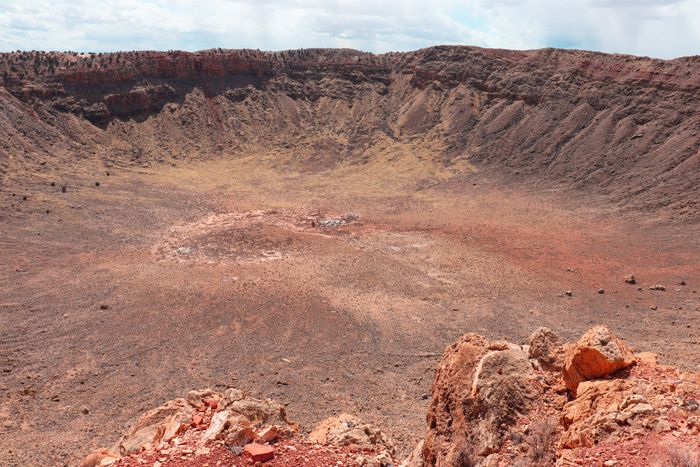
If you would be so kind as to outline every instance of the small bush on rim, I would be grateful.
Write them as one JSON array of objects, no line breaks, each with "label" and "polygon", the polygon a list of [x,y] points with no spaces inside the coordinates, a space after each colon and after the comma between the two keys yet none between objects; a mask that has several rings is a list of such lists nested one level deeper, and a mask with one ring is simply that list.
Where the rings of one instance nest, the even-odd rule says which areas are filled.
[{"label": "small bush on rim", "polygon": [[685,446],[674,444],[667,447],[667,461],[665,465],[669,467],[700,467],[700,461],[697,453],[691,451]]}]

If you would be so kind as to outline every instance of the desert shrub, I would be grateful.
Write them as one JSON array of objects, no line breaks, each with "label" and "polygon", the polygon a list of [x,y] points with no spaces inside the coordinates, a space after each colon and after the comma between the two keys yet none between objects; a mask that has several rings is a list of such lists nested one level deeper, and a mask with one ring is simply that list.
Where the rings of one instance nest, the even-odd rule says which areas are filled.
[{"label": "desert shrub", "polygon": [[472,447],[467,443],[463,443],[455,452],[453,460],[453,467],[473,467],[477,465],[477,457],[474,453]]},{"label": "desert shrub", "polygon": [[677,444],[672,444],[667,449],[667,461],[665,465],[669,467],[700,467],[700,461],[697,453],[691,451],[685,446]]},{"label": "desert shrub", "polygon": [[512,466],[513,467],[535,467],[535,465],[530,457],[518,457],[514,462]]},{"label": "desert shrub", "polygon": [[531,453],[534,460],[541,460],[548,456],[554,445],[557,435],[557,422],[552,418],[547,418],[536,421],[532,424],[529,439],[532,449]]},{"label": "desert shrub", "polygon": [[519,431],[510,429],[509,434],[513,446],[516,446],[520,444],[524,441],[524,437],[522,433]]}]

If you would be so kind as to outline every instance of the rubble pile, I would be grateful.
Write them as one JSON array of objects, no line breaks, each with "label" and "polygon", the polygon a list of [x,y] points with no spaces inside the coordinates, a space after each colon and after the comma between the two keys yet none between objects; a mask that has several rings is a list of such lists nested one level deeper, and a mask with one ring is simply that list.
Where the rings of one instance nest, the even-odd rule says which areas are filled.
[{"label": "rubble pile", "polygon": [[[573,344],[565,344],[548,328],[537,329],[526,346],[495,340],[469,333],[447,348],[436,371],[425,436],[402,463],[400,467],[474,467],[599,465],[652,466],[676,456],[695,458],[700,448],[700,376],[657,364],[655,354],[636,353],[604,326],[595,326]],[[241,391],[232,387],[222,394],[209,389],[191,391],[185,399],[176,399],[143,414],[111,449],[99,449],[90,454],[80,467],[149,465],[155,467],[267,464],[271,467],[294,465],[321,466],[390,467],[396,465],[396,443],[380,429],[348,413],[322,421],[305,440],[300,437],[298,425],[288,419],[284,408],[275,402],[248,397]]]}]

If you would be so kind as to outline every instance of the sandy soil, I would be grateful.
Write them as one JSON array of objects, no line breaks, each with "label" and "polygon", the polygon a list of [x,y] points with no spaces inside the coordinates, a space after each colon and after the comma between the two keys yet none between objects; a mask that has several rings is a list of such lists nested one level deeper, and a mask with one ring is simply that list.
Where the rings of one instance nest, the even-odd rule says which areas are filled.
[{"label": "sandy soil", "polygon": [[[698,314],[700,309],[697,228],[619,212],[600,198],[575,199],[570,194],[481,171],[457,177],[429,175],[422,179],[392,171],[373,176],[371,165],[343,172],[279,173],[242,160],[222,161],[138,170],[84,166],[64,175],[70,182],[65,193],[48,179],[13,173],[2,186],[0,257],[0,409],[0,464],[10,466],[71,465],[97,447],[111,446],[140,413],[197,387],[232,388],[280,400],[305,433],[333,413],[350,412],[378,425],[397,440],[401,457],[423,433],[433,371],[445,348],[466,331],[522,343],[538,326],[552,327],[566,342],[576,339],[593,324],[605,324],[636,350],[658,352],[663,362],[698,371]],[[635,286],[622,282],[627,272],[636,275]],[[324,225],[322,220],[341,220],[340,225]],[[649,290],[658,283],[667,290]]]}]

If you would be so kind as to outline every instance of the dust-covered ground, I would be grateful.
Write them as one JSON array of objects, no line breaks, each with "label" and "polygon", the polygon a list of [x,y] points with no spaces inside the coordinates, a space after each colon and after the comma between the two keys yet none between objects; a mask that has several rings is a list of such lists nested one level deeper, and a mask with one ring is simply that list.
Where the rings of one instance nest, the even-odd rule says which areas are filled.
[{"label": "dust-covered ground", "polygon": [[[482,170],[460,175],[419,174],[405,165],[392,170],[379,163],[343,170],[294,173],[265,168],[251,158],[136,169],[80,164],[54,175],[10,174],[1,185],[0,290],[0,464],[9,466],[72,465],[96,447],[111,446],[138,414],[197,387],[239,387],[248,393],[280,400],[305,432],[333,413],[350,412],[383,427],[406,454],[423,433],[433,371],[445,347],[467,331],[521,343],[539,326],[548,326],[569,342],[595,324],[606,324],[637,351],[659,352],[662,362],[697,371],[700,274],[697,267],[698,227],[618,211],[603,198],[587,197]],[[627,273],[635,274],[636,285],[622,282]],[[666,291],[649,289],[662,284]]]}]

